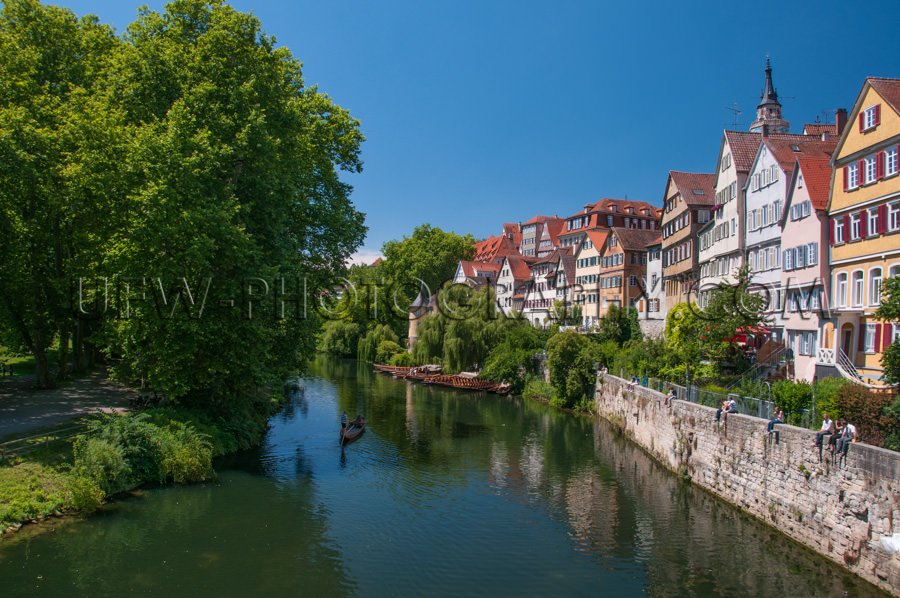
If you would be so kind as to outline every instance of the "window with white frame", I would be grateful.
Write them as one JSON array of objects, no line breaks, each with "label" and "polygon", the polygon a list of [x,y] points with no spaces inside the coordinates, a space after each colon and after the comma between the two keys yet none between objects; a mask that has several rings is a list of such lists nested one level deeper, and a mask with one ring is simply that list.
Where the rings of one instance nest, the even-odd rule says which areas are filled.
[{"label": "window with white frame", "polygon": [[630,275],[629,278],[629,286],[633,287],[637,287],[638,285],[638,277],[635,275]]},{"label": "window with white frame", "polygon": [[882,273],[882,268],[874,268],[869,271],[869,304],[872,306],[876,306],[880,305],[881,301]]},{"label": "window with white frame", "polygon": [[890,176],[896,174],[898,171],[898,146],[894,146],[885,150],[884,154],[885,172],[885,176]]},{"label": "window with white frame", "polygon": [[834,243],[844,243],[844,223],[843,218],[838,217],[834,221]]},{"label": "window with white frame", "polygon": [[835,295],[835,303],[839,308],[847,307],[848,280],[848,276],[845,272],[837,275],[836,278]]},{"label": "window with white frame", "polygon": [[875,338],[877,330],[876,324],[870,323],[866,324],[864,345],[864,352],[869,353],[875,353]]},{"label": "window with white frame", "polygon": [[900,201],[896,201],[889,204],[887,210],[887,230],[890,232],[900,230]]},{"label": "window with white frame", "polygon": [[854,189],[859,187],[859,170],[858,163],[854,162],[845,167],[846,179],[846,185],[847,189]]},{"label": "window with white frame", "polygon": [[877,162],[876,155],[865,156],[864,163],[865,170],[864,175],[864,180],[866,184],[872,183],[877,180]]},{"label": "window with white frame", "polygon": [[892,326],[891,340],[891,344],[898,342],[900,342],[900,323],[893,323]]},{"label": "window with white frame", "polygon": [[867,230],[868,236],[874,236],[878,234],[878,207],[868,209],[868,221]]},{"label": "window with white frame", "polygon": [[878,119],[879,105],[876,104],[863,110],[861,120],[861,130],[867,130],[875,127],[878,123]]},{"label": "window with white frame", "polygon": [[851,214],[850,219],[850,241],[856,240],[860,238],[860,230],[861,214],[857,212],[858,213]]},{"label": "window with white frame", "polygon": [[889,277],[892,277],[891,278],[900,276],[900,264],[899,264],[891,266],[889,272]]},{"label": "window with white frame", "polygon": [[852,305],[855,307],[859,307],[863,305],[865,300],[864,276],[862,271],[854,271],[851,276]]}]

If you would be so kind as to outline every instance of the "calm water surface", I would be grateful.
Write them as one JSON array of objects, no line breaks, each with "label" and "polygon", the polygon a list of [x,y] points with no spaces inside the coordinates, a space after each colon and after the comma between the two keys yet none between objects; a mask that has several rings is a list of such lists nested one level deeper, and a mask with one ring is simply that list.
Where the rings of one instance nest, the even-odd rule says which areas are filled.
[{"label": "calm water surface", "polygon": [[[52,533],[19,535],[0,544],[0,595],[7,596],[392,596],[556,596],[561,594],[620,596],[882,596],[875,588],[674,477],[604,423],[518,398],[454,391],[395,380],[356,362],[319,357],[301,393],[272,421],[264,446],[221,463],[215,483],[154,490],[120,502],[84,522],[55,523]],[[370,422],[365,436],[341,450],[337,423],[344,408],[351,417],[362,412]]]}]

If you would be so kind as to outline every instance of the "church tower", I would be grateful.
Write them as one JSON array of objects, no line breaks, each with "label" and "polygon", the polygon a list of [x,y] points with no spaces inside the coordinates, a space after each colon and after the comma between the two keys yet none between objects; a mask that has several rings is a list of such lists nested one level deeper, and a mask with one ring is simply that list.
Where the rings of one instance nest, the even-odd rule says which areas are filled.
[{"label": "church tower", "polygon": [[750,132],[758,132],[766,134],[773,133],[789,133],[790,124],[782,118],[782,108],[772,82],[772,70],[768,57],[765,72],[765,87],[761,97],[761,102],[757,108],[757,119],[750,126]]}]

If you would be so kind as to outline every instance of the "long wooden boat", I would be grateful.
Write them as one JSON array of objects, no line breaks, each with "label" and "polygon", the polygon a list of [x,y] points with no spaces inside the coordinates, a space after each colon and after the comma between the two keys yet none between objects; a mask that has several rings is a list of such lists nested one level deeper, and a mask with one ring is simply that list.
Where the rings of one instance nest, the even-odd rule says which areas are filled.
[{"label": "long wooden boat", "polygon": [[358,438],[365,430],[367,421],[359,415],[357,418],[349,422],[346,427],[340,430],[340,436],[342,445]]},{"label": "long wooden boat", "polygon": [[495,392],[499,386],[495,381],[472,378],[455,375],[436,375],[424,381],[426,383],[466,390]]}]

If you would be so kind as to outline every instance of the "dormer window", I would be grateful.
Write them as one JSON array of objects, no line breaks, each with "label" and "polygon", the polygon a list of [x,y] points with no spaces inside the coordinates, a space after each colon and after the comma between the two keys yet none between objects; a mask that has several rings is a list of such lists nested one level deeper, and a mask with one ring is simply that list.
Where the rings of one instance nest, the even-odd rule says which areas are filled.
[{"label": "dormer window", "polygon": [[609,211],[614,213],[617,212],[617,208],[616,205],[610,205],[609,207]]},{"label": "dormer window", "polygon": [[705,195],[705,194],[704,190],[700,189],[693,189],[692,192],[695,195],[701,196]]},{"label": "dormer window", "polygon": [[629,207],[627,207],[626,210],[627,213],[632,214],[633,214],[633,208]]}]

